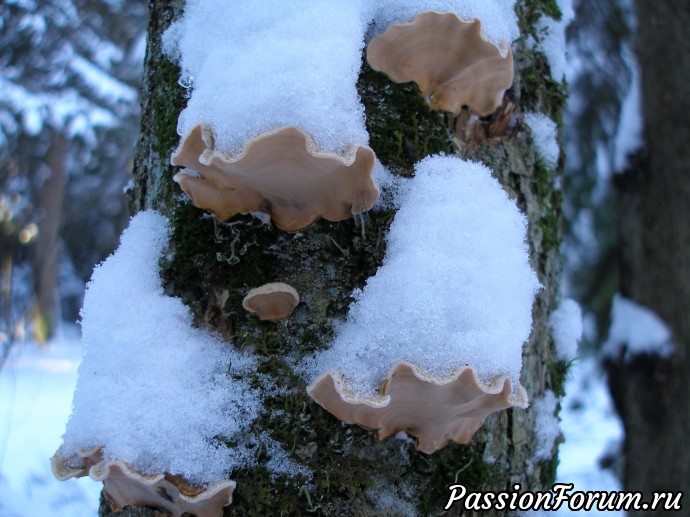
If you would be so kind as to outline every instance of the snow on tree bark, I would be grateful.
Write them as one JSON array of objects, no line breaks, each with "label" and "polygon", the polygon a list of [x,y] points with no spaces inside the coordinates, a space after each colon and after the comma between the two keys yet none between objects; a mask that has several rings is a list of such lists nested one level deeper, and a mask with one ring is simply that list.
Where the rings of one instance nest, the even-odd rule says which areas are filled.
[{"label": "snow on tree bark", "polygon": [[[267,408],[283,411],[281,418],[267,415],[255,422],[256,433],[267,431],[295,460],[313,470],[313,480],[274,478],[261,465],[261,451],[257,451],[258,467],[231,473],[238,485],[226,514],[394,515],[403,513],[440,514],[448,498],[447,486],[458,481],[473,490],[504,490],[518,482],[525,489],[547,488],[555,477],[556,451],[550,461],[532,462],[537,445],[533,410],[508,410],[491,415],[469,445],[451,444],[431,455],[422,454],[410,443],[393,439],[375,443],[367,430],[342,424],[306,396],[304,381],[293,371],[287,358],[300,358],[327,345],[332,336],[331,318],[345,316],[354,288],[361,288],[380,266],[386,246],[386,234],[395,210],[377,210],[341,223],[319,221],[296,237],[263,225],[250,216],[239,216],[222,225],[181,200],[168,159],[178,143],[177,116],[185,104],[184,89],[178,85],[179,69],[161,54],[161,34],[184,8],[180,1],[151,2],[142,112],[142,129],[134,173],[135,187],[130,194],[132,211],[155,208],[170,218],[173,229],[169,259],[161,269],[168,294],[181,297],[193,310],[198,325],[218,332],[233,346],[251,351],[259,357],[259,373],[270,376],[283,390],[266,400]],[[458,118],[431,113],[413,85],[396,85],[363,64],[358,87],[365,108],[371,145],[380,160],[396,175],[411,176],[414,163],[429,154],[449,151],[487,164],[528,218],[530,260],[544,288],[534,300],[532,334],[524,348],[522,382],[533,401],[549,390],[562,394],[565,365],[557,360],[548,328],[548,316],[557,304],[557,288],[560,276],[560,195],[555,187],[556,175],[539,161],[529,132],[521,122],[521,112],[542,112],[558,120],[565,98],[562,86],[550,78],[546,57],[519,43],[514,46],[517,79],[497,112],[473,125],[461,114]],[[278,279],[296,287],[309,310],[300,305],[284,324],[258,321],[241,308],[246,289]],[[552,3],[524,2],[517,9],[523,34],[533,33],[537,19]],[[155,515],[153,510],[128,508],[117,515]],[[111,515],[107,504],[102,505],[100,515]],[[397,500],[396,507],[386,506],[386,500]],[[463,514],[458,506],[450,514]]]}]

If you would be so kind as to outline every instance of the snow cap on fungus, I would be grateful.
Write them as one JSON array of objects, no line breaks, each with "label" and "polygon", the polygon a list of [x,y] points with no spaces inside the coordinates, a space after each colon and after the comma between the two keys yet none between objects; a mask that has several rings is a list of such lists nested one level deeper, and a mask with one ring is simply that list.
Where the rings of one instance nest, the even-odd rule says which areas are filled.
[{"label": "snow cap on fungus", "polygon": [[179,477],[162,474],[147,475],[139,473],[126,463],[119,460],[103,460],[101,447],[88,450],[78,450],[75,458],[64,458],[60,450],[50,459],[54,476],[60,480],[89,475],[92,479],[103,482],[105,495],[110,502],[113,510],[118,511],[127,506],[151,506],[167,512],[174,517],[180,517],[184,514],[192,514],[198,517],[221,517],[224,507],[232,503],[232,494],[236,486],[235,481],[223,480],[205,488],[190,486]]},{"label": "snow cap on fungus", "polygon": [[426,453],[431,453],[445,446],[447,442],[468,443],[490,413],[512,407],[527,407],[527,395],[521,385],[514,396],[510,379],[505,376],[496,377],[489,385],[479,382],[475,371],[469,367],[460,368],[452,374],[441,378],[424,373],[413,365],[405,362],[400,362],[394,366],[382,385],[379,399],[358,397],[347,390],[339,374],[327,373],[321,376],[307,388],[308,393],[318,403],[339,419],[347,423],[355,423],[367,429],[376,431],[376,439],[382,440],[401,431],[417,438],[417,448]]},{"label": "snow cap on fungus", "polygon": [[183,140],[170,159],[173,165],[187,167],[199,173],[199,178],[181,171],[173,178],[191,198],[195,206],[212,211],[219,220],[227,220],[236,214],[257,211],[269,214],[276,225],[286,231],[293,232],[306,228],[320,217],[333,221],[343,220],[370,209],[380,196],[372,176],[376,156],[368,146],[351,147],[343,156],[318,151],[309,135],[294,127],[285,127],[259,136],[250,141],[243,150],[233,156],[214,151],[214,137],[210,127],[201,125],[195,127]]},{"label": "snow cap on fungus", "polygon": [[511,407],[527,407],[526,393],[520,384],[524,344],[532,333],[532,308],[540,283],[530,264],[529,248],[524,240],[528,230],[526,217],[486,166],[451,156],[429,156],[416,165],[415,174],[398,196],[399,208],[388,230],[386,252],[381,266],[353,296],[345,321],[336,323],[329,347],[303,359],[299,366],[309,383],[308,392],[316,401],[340,419],[376,431],[379,439],[402,431],[417,437],[419,449],[429,453],[450,441],[467,442],[490,412]]},{"label": "snow cap on fungus", "polygon": [[256,313],[260,320],[277,321],[283,319],[291,314],[292,310],[299,304],[299,294],[291,285],[280,282],[266,284],[257,288],[250,290],[243,300],[242,306],[249,312]]},{"label": "snow cap on fungus", "polygon": [[504,93],[513,83],[513,61],[510,47],[506,44],[500,48],[482,38],[480,20],[465,22],[452,13],[427,12],[419,14],[412,23],[393,25],[370,42],[367,49],[367,61],[373,69],[384,73],[397,83],[414,81],[424,96],[428,98],[431,108],[458,114],[463,105],[468,105],[483,116],[491,114],[501,104]]}]

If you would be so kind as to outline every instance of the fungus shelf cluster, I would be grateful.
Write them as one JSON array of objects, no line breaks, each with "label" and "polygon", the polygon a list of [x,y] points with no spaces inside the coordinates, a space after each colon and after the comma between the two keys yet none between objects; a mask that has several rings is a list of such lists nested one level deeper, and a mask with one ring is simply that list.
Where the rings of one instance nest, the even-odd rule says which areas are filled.
[{"label": "fungus shelf cluster", "polygon": [[[527,395],[518,382],[522,346],[531,326],[531,300],[539,286],[526,258],[524,219],[485,167],[448,157],[435,157],[418,164],[417,176],[404,185],[401,206],[392,225],[385,263],[358,293],[330,348],[296,366],[311,381],[307,393],[340,420],[374,430],[379,440],[402,431],[415,437],[420,450],[429,454],[451,441],[467,443],[490,413],[510,407],[527,407]],[[224,222],[241,213],[263,212],[280,231],[295,232],[308,228],[319,218],[338,222],[373,208],[381,193],[372,175],[377,159],[369,146],[356,84],[365,37],[380,8],[367,0],[330,3],[306,0],[298,12],[281,1],[265,0],[257,10],[254,2],[218,2],[214,7],[231,15],[208,11],[199,0],[188,0],[184,17],[165,34],[167,51],[176,57],[194,84],[188,106],[180,117],[181,142],[170,161],[181,168],[173,178],[194,204]],[[480,20],[463,21],[461,12],[425,12],[403,1],[415,14],[403,22],[394,24],[368,42],[366,58],[371,67],[398,82],[414,81],[433,109],[457,114],[464,108],[486,117],[499,107],[514,78],[510,44],[485,40]],[[106,493],[117,508],[130,504],[154,505],[174,515],[216,516],[232,500],[234,481],[204,478],[205,490],[192,488],[176,472],[140,473],[138,467],[111,457],[104,460],[103,447],[80,449],[73,446],[70,453],[59,450],[52,463],[59,479],[88,474],[104,482]],[[248,291],[242,306],[263,321],[281,321],[301,302],[297,290],[279,280]],[[497,214],[458,212],[458,196],[469,191],[463,203],[476,212],[472,200],[487,194]],[[433,338],[411,343],[409,326],[429,329]],[[515,292],[496,305],[496,286],[505,287],[507,281]],[[504,342],[511,346],[512,370],[500,362]],[[472,280],[490,263],[489,283]],[[377,295],[380,284],[403,289],[387,295]],[[372,308],[383,307],[377,319],[390,322],[378,328]],[[496,313],[502,311],[507,321],[492,328]],[[415,280],[398,276],[401,270],[414,271]],[[467,4],[481,11],[487,3],[479,0]],[[497,343],[498,352],[487,357],[484,350]],[[440,368],[430,364],[423,356],[446,363]],[[438,226],[460,235],[447,239]],[[485,357],[474,365],[474,351]],[[464,260],[458,275],[456,260]],[[457,353],[464,346],[470,354]]]},{"label": "fungus shelf cluster", "polygon": [[[173,178],[189,196],[195,206],[212,212],[218,219],[225,221],[237,214],[258,211],[266,213],[279,228],[292,233],[305,228],[321,217],[331,221],[339,221],[371,209],[380,195],[372,176],[375,160],[374,152],[366,145],[352,145],[339,154],[318,149],[311,135],[301,128],[290,126],[275,128],[252,138],[235,154],[216,150],[214,130],[210,125],[200,124],[191,129],[172,156],[171,165],[186,167],[192,173],[182,171]],[[491,114],[501,103],[505,92],[513,83],[512,52],[506,42],[499,47],[483,39],[480,20],[463,21],[454,13],[420,13],[411,23],[393,25],[367,45],[366,59],[373,69],[384,73],[397,83],[414,81],[433,109],[458,114],[466,105],[482,116]]]}]

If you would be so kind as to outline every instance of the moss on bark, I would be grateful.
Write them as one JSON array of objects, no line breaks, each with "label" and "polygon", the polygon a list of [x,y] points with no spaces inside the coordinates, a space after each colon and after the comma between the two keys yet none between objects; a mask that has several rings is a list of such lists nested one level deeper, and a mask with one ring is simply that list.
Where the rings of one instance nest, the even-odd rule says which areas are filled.
[{"label": "moss on bark", "polygon": [[[525,488],[543,488],[554,480],[556,461],[533,465],[529,462],[536,445],[533,410],[510,410],[491,415],[470,445],[452,444],[429,456],[418,451],[408,442],[392,439],[377,444],[366,430],[341,423],[307,397],[304,382],[290,367],[296,359],[328,345],[332,334],[332,320],[346,315],[353,289],[361,287],[380,265],[385,251],[387,231],[395,212],[378,209],[351,220],[335,223],[320,221],[299,234],[288,234],[244,215],[222,224],[184,201],[173,181],[169,157],[179,140],[174,130],[178,114],[184,105],[183,89],[177,84],[179,70],[160,55],[160,34],[180,11],[178,2],[153,2],[146,67],[142,131],[135,173],[134,209],[156,208],[171,218],[173,230],[169,259],[161,266],[167,293],[181,297],[193,310],[198,325],[218,331],[232,346],[249,349],[259,357],[259,374],[268,376],[283,390],[266,401],[266,411],[253,426],[257,434],[266,430],[296,461],[314,471],[313,479],[274,477],[262,466],[231,473],[238,484],[233,505],[226,509],[226,515],[396,515],[396,511],[377,508],[373,494],[385,491],[422,515],[440,515],[449,494],[446,486],[460,482],[470,490],[503,490],[520,481]],[[395,174],[411,176],[414,163],[430,153],[451,152],[488,164],[529,219],[529,245],[533,265],[544,287],[535,302],[533,333],[524,350],[523,384],[532,398],[540,397],[547,388],[562,394],[563,377],[547,327],[547,317],[555,305],[559,278],[560,202],[554,175],[539,162],[529,133],[520,123],[520,112],[540,110],[558,120],[565,101],[564,88],[551,80],[544,57],[533,53],[521,40],[516,47],[516,81],[496,115],[481,119],[477,131],[458,133],[458,119],[431,112],[413,84],[397,85],[364,65],[358,86],[365,107],[371,144],[379,159]],[[242,298],[250,288],[272,281],[284,281],[298,289],[302,302],[289,319],[279,323],[260,322],[241,307]],[[522,33],[528,35],[541,12],[555,14],[553,1],[525,1],[518,6]],[[259,466],[266,454],[259,448],[256,452]],[[456,507],[449,514],[462,514]],[[280,418],[271,410],[281,410]]]}]

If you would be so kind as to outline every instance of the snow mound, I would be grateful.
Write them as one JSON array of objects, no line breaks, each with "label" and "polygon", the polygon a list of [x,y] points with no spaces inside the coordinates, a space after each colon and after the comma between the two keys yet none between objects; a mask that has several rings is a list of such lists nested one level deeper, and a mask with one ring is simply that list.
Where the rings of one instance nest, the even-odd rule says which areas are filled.
[{"label": "snow mound", "polygon": [[369,143],[364,121],[364,110],[355,87],[361,65],[366,25],[360,0],[335,1],[303,0],[297,10],[292,3],[276,0],[253,1],[191,0],[186,3],[184,17],[166,33],[164,43],[169,56],[179,59],[184,75],[181,82],[192,89],[191,99],[178,120],[178,133],[183,136],[200,123],[213,126],[217,150],[225,152],[238,152],[251,139],[263,133],[285,126],[295,126],[310,134],[319,148],[331,152],[341,152],[349,146]]},{"label": "snow mound", "polygon": [[671,331],[665,322],[651,310],[618,294],[614,298],[611,313],[611,324],[608,337],[603,347],[603,355],[612,358],[617,358],[624,350],[624,359],[629,360],[635,355],[648,354],[668,358],[674,353],[674,347]]},{"label": "snow mound", "polygon": [[400,208],[391,226],[384,263],[362,290],[355,291],[347,320],[335,328],[335,337],[330,348],[305,361],[303,368],[310,381],[327,371],[343,373],[351,391],[372,396],[395,363],[406,360],[432,375],[444,377],[465,364],[474,367],[480,379],[487,382],[499,375],[507,375],[515,387],[519,386],[522,348],[531,331],[533,298],[540,285],[530,266],[525,242],[526,220],[485,166],[448,156],[433,156],[419,162],[415,176],[401,195]]},{"label": "snow mound", "polygon": [[181,300],[165,296],[158,272],[159,259],[168,241],[168,225],[165,218],[153,212],[142,212],[133,218],[128,229],[123,233],[119,249],[95,270],[86,292],[82,314],[83,343],[86,348],[73,401],[73,413],[68,423],[61,455],[74,455],[78,450],[104,446],[104,460],[117,459],[127,462],[142,473],[169,473],[184,476],[188,481],[203,484],[223,479],[228,470],[251,462],[254,458],[250,451],[241,447],[231,449],[215,442],[225,437],[230,439],[248,432],[250,424],[260,410],[260,394],[238,377],[252,369],[254,362],[249,356],[239,354],[227,343],[203,330],[193,328],[191,313]]}]

